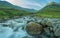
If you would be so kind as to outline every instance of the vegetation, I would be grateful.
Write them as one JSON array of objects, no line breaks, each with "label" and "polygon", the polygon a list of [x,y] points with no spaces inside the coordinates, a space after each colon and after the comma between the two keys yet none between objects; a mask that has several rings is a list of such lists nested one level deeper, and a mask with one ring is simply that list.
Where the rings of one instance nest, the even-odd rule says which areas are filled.
[{"label": "vegetation", "polygon": [[0,19],[5,19],[17,17],[28,15],[34,15],[39,17],[43,17],[56,18],[60,18],[60,4],[54,3],[52,3],[46,6],[41,10],[40,10],[36,13],[35,14],[27,11],[26,10],[22,10],[14,9],[12,4],[5,2],[0,2]]},{"label": "vegetation", "polygon": [[60,4],[54,3],[52,3],[48,5],[43,8],[42,10],[38,11],[39,12],[34,15],[44,17],[55,18],[60,18]]},{"label": "vegetation", "polygon": [[[0,20],[3,19],[13,18],[16,17],[14,18],[19,17],[25,15],[23,16],[28,15],[32,14],[31,13],[25,10],[19,10],[18,11],[18,7],[20,9],[20,7],[18,6],[16,6],[8,2],[4,1],[0,1]],[[22,8],[21,7],[21,9],[22,9]]]},{"label": "vegetation", "polygon": [[3,19],[12,18],[25,15],[29,15],[32,14],[28,12],[23,10],[19,10],[7,7],[8,8],[0,8],[0,19]]}]

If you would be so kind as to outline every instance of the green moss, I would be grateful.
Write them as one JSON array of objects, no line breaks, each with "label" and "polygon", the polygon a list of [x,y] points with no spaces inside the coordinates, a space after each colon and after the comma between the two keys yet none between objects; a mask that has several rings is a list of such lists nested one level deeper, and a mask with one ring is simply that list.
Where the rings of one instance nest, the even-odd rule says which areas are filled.
[{"label": "green moss", "polygon": [[34,36],[35,35],[39,35],[40,34],[42,30],[42,26],[34,22],[32,22],[28,23],[28,25],[26,27],[26,29],[27,33]]}]

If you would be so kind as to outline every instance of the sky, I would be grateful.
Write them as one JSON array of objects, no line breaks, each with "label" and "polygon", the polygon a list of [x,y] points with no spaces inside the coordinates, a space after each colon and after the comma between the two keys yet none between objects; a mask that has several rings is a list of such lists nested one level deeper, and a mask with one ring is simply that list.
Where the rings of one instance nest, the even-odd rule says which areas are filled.
[{"label": "sky", "polygon": [[47,3],[52,2],[58,2],[59,4],[60,0],[1,0],[3,1],[7,1],[15,5],[25,8],[33,9],[38,10],[44,7],[44,5],[45,7]]}]

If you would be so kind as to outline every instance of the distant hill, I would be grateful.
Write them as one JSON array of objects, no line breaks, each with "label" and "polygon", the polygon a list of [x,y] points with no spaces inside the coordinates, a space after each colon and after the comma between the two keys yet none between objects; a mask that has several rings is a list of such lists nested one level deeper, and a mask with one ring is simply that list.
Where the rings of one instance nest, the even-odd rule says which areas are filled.
[{"label": "distant hill", "polygon": [[49,3],[42,9],[38,11],[36,15],[39,16],[46,17],[50,17],[54,18],[52,17],[56,18],[60,18],[60,3],[52,2],[50,3]]},{"label": "distant hill", "polygon": [[0,1],[0,8],[5,7],[12,7],[14,6],[10,3],[5,1]]},{"label": "distant hill", "polygon": [[[13,5],[11,3],[4,1],[0,1],[0,21],[2,19],[6,19],[19,17],[22,16],[29,15],[33,12],[31,12],[24,10],[20,10],[16,8],[20,8],[20,7]],[[23,9],[24,9],[25,8],[23,8]],[[30,9],[30,11],[31,11],[31,10]],[[22,8],[21,8],[21,9],[22,9]]]},{"label": "distant hill", "polygon": [[36,12],[36,10],[32,9],[25,8],[14,5],[6,1],[0,1],[0,8],[5,7],[16,8],[14,9],[24,10],[30,12]]}]

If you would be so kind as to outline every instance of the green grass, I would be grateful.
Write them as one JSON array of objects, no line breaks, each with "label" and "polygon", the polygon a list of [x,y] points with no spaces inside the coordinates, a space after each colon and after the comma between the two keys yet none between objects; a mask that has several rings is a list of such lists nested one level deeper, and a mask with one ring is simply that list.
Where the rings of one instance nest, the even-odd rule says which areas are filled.
[{"label": "green grass", "polygon": [[20,16],[18,17],[28,15],[32,14],[31,13],[23,10],[19,10],[7,7],[8,8],[0,8],[0,19],[6,19],[4,18],[8,19],[6,18],[12,18],[16,16]]},{"label": "green grass", "polygon": [[38,16],[51,18],[60,18],[60,4],[56,4],[52,5],[53,4],[49,5],[48,5],[41,10],[40,10],[34,15]]},{"label": "green grass", "polygon": [[47,12],[49,13],[39,13],[35,14],[35,16],[42,17],[53,18],[60,18],[60,13],[51,13]]}]

